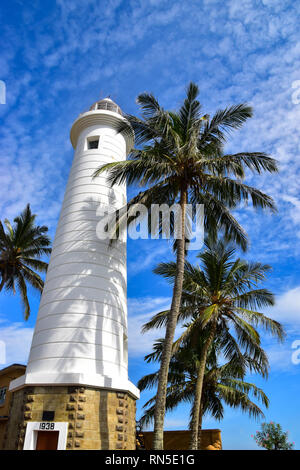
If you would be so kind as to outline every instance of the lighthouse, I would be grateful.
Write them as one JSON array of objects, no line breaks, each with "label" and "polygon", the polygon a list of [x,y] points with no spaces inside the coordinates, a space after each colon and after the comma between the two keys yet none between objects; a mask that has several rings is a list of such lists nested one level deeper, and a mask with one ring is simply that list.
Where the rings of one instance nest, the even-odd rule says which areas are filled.
[{"label": "lighthouse", "polygon": [[10,389],[13,393],[11,416],[4,447],[19,449],[135,449],[135,402],[140,392],[128,379],[126,241],[125,236],[111,244],[109,238],[97,237],[97,226],[104,214],[113,209],[119,209],[126,204],[126,184],[111,186],[105,173],[93,179],[93,174],[101,165],[115,161],[125,160],[134,143],[134,136],[130,126],[120,126],[125,119],[119,106],[108,97],[93,104],[89,110],[79,115],[72,126],[70,135],[74,156],[66,188],[34,332],[26,373],[11,383]]}]

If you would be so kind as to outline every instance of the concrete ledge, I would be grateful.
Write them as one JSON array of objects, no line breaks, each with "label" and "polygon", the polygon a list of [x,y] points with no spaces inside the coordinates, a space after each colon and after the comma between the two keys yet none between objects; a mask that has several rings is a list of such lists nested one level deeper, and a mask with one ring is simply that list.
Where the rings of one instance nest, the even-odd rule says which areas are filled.
[{"label": "concrete ledge", "polygon": [[134,399],[139,399],[140,395],[139,389],[132,383],[128,380],[118,380],[110,377],[93,374],[94,375],[78,373],[54,374],[41,373],[37,374],[32,374],[28,373],[12,381],[9,388],[10,391],[14,391],[22,388],[25,386],[36,386],[40,385],[43,386],[48,385],[48,386],[71,385],[81,385],[95,387],[110,390],[124,391],[129,393]]}]

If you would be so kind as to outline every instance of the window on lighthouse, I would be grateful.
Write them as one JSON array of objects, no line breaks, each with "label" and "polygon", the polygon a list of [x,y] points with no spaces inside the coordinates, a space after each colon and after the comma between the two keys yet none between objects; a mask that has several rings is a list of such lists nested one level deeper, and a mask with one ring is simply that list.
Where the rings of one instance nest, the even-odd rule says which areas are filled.
[{"label": "window on lighthouse", "polygon": [[98,149],[99,143],[99,137],[92,137],[87,140],[87,146],[88,150],[93,149]]}]

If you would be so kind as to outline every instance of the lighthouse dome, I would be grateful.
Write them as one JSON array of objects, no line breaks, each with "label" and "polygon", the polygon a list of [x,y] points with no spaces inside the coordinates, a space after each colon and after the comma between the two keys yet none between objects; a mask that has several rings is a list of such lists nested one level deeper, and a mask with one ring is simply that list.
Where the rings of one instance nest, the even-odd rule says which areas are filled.
[{"label": "lighthouse dome", "polygon": [[106,110],[110,111],[123,115],[122,111],[118,105],[108,97],[95,102],[90,108],[90,110]]}]

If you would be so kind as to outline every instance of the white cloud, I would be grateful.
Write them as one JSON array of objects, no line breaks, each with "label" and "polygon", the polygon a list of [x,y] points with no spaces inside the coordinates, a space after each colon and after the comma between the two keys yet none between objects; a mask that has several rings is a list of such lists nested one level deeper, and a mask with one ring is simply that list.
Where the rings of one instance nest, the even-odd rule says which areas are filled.
[{"label": "white cloud", "polygon": [[299,329],[299,336],[300,334],[300,285],[283,293],[276,298],[276,302],[275,306],[267,311],[266,310],[266,314],[270,315],[274,319],[286,324],[289,329],[292,328]]},{"label": "white cloud", "polygon": [[23,323],[16,322],[8,324],[8,322],[2,320],[0,324],[0,341],[4,343],[5,347],[5,361],[0,366],[2,368],[13,363],[17,363],[26,364],[28,359],[32,338],[33,332],[33,328],[25,327]]},{"label": "white cloud", "polygon": [[128,337],[129,355],[132,357],[142,357],[152,351],[152,347],[155,340],[161,337],[164,337],[164,330],[158,329],[150,331],[144,334],[141,334],[142,326],[155,314],[170,308],[170,298],[164,297],[155,297],[157,298],[145,297],[147,298],[128,299]]},{"label": "white cloud", "polygon": [[292,356],[295,351],[292,346],[294,339],[300,339],[300,286],[288,290],[277,297],[275,307],[265,310],[265,314],[278,321],[283,324],[287,334],[284,342],[280,343],[273,339],[268,335],[263,335],[263,346],[267,353],[272,371],[295,373],[295,374],[299,372],[299,366],[293,363]]},{"label": "white cloud", "polygon": [[265,346],[265,350],[268,356],[269,361],[270,365],[271,371],[295,373],[295,374],[299,373],[299,366],[295,365],[292,360],[292,355],[294,351],[292,348],[292,343],[290,340],[286,340],[284,344],[274,344]]},{"label": "white cloud", "polygon": [[147,240],[135,241],[135,247],[132,251],[128,265],[128,276],[133,277],[140,273],[140,272],[153,269],[158,263],[164,261],[165,256],[169,261],[172,254],[172,249],[171,245],[167,242],[162,240],[158,240],[154,242],[147,243]]}]

